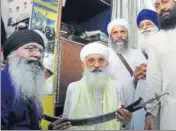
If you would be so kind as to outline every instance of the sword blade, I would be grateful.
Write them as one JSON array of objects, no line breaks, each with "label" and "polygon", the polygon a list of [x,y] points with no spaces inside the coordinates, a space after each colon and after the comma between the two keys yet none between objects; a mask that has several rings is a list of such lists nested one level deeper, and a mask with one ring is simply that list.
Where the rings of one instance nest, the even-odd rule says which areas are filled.
[{"label": "sword blade", "polygon": [[99,116],[86,118],[82,119],[70,119],[69,121],[71,122],[72,126],[87,126],[99,124],[107,122],[111,120],[116,119],[116,115],[114,114],[117,112],[112,112],[110,113],[104,114]]},{"label": "sword blade", "polygon": [[[69,119],[70,123],[71,121],[72,126],[87,126],[103,123],[107,122],[111,120],[116,119],[118,122],[118,117],[117,119],[115,113],[118,111],[114,111],[106,114],[104,114],[99,116],[86,118],[80,119]],[[130,112],[134,112],[144,107],[144,102],[142,98],[139,98],[139,99],[130,105],[125,108],[126,109]],[[48,121],[53,122],[57,120],[58,119],[62,119],[58,117],[52,117],[45,114],[44,113],[43,119],[47,120]]]}]

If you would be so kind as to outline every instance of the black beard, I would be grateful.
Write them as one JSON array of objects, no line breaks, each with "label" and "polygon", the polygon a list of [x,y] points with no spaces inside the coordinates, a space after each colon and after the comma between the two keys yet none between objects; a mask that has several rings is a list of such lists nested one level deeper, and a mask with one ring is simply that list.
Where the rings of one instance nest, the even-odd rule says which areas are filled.
[{"label": "black beard", "polygon": [[[175,7],[173,9],[169,10],[170,9],[163,11],[165,10],[162,10],[160,15],[158,17],[160,24],[161,29],[166,30],[166,31],[172,29],[174,29],[176,26],[176,4]],[[163,16],[161,15],[165,12],[170,12],[170,14],[165,16]]]}]

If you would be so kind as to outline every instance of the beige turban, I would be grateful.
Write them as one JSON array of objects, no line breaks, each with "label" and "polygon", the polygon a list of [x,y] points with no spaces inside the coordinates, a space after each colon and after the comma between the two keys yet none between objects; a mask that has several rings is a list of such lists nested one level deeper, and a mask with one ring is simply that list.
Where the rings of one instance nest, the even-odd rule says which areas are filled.
[{"label": "beige turban", "polygon": [[115,26],[124,26],[127,30],[128,32],[129,30],[129,25],[127,21],[123,19],[119,18],[114,20],[113,20],[108,24],[107,31],[110,36],[111,34],[112,28]]},{"label": "beige turban", "polygon": [[81,51],[80,54],[80,58],[82,62],[84,62],[86,57],[89,55],[94,54],[99,54],[104,56],[107,61],[108,61],[109,53],[108,48],[104,45],[97,42],[92,42],[94,43],[90,43],[84,46]]}]

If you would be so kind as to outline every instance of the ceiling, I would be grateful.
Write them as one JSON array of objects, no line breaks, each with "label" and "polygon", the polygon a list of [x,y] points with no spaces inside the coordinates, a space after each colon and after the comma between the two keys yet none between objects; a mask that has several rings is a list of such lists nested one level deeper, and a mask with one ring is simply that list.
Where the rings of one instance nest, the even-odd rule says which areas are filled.
[{"label": "ceiling", "polygon": [[[97,14],[102,12],[111,7],[110,5],[106,4],[100,0],[67,0],[66,3],[65,7],[63,7],[62,12],[62,22],[67,23],[71,23],[69,22],[74,23],[72,22],[76,23],[80,23],[84,22],[88,20],[92,17],[96,16]],[[111,0],[107,0],[109,1]]]}]

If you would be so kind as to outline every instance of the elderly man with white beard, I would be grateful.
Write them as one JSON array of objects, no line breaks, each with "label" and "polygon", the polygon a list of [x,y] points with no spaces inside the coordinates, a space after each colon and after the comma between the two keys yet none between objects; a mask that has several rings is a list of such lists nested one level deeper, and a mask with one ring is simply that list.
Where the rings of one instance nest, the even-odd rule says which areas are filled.
[{"label": "elderly man with white beard", "polygon": [[3,52],[5,60],[7,61],[7,65],[3,71],[1,71],[1,130],[40,130],[40,122],[42,115],[42,107],[40,101],[40,99],[42,92],[45,92],[45,85],[44,68],[42,63],[44,50],[44,43],[40,35],[34,31],[30,30],[22,30],[14,33],[8,38],[4,44],[3,48]]},{"label": "elderly man with white beard", "polygon": [[155,128],[154,123],[154,119],[158,113],[159,117],[160,115],[160,121],[159,119],[160,125],[160,130],[176,130],[176,126],[175,122],[176,114],[175,110],[176,108],[176,80],[175,82],[176,74],[176,62],[175,60],[176,52],[176,1],[174,0],[153,0],[153,4],[159,16],[159,21],[161,29],[155,36],[153,36],[149,42],[152,46],[150,46],[149,51],[149,56],[147,70],[147,80],[148,84],[147,91],[147,96],[148,98],[155,97],[155,92],[159,95],[165,93],[169,93],[169,95],[164,96],[161,100],[159,105],[157,107],[156,102],[147,105],[147,111],[146,118],[145,129],[150,130],[148,129],[154,130]]},{"label": "elderly man with white beard", "polygon": [[[144,9],[140,11],[137,17],[137,24],[139,31],[140,35],[139,36],[139,46],[137,47],[141,48],[142,52],[146,59],[147,61],[148,59],[148,50],[150,43],[148,43],[149,38],[158,32],[159,30],[159,26],[157,18],[157,14],[155,11],[148,9]],[[135,100],[136,100],[140,97],[143,97],[146,101],[146,97],[145,97],[147,92],[146,91],[147,86],[146,79],[146,72],[147,64],[142,64],[137,67],[136,68],[134,72],[134,76],[139,79],[141,80],[139,81],[138,82],[138,87],[136,90]],[[145,119],[145,113],[144,109],[142,109],[133,113],[134,121],[134,128],[135,130],[139,129],[143,130],[144,129]],[[158,129],[158,124],[156,121],[155,125]]]},{"label": "elderly man with white beard", "polygon": [[91,43],[89,44],[84,46],[82,50],[81,51],[80,56],[84,70],[82,79],[76,82],[70,83],[67,90],[66,98],[64,108],[63,116],[67,117],[71,119],[87,118],[96,116],[111,112],[117,110],[117,117],[120,121],[119,123],[115,120],[114,120],[104,123],[96,125],[88,126],[72,127],[73,129],[80,130],[118,130],[121,128],[121,124],[126,125],[131,118],[131,113],[125,109],[117,109],[121,107],[121,97],[120,93],[121,87],[120,83],[111,79],[111,77],[108,72],[108,68],[109,62],[108,63],[109,53],[108,48],[104,45],[97,43]]},{"label": "elderly man with white beard", "polygon": [[[110,22],[107,29],[109,35],[111,39],[110,48],[109,47],[110,53],[110,68],[113,75],[115,71],[114,80],[119,80],[122,85],[122,90],[123,96],[122,101],[122,105],[126,106],[133,102],[140,97],[144,98],[144,94],[140,94],[139,90],[144,87],[145,89],[145,78],[146,77],[138,79],[134,74],[136,67],[142,64],[144,65],[146,62],[146,60],[140,49],[132,49],[130,46],[128,39],[130,28],[128,22],[123,19],[119,18]],[[144,127],[145,113],[141,119],[142,120],[136,119],[134,117],[134,112],[133,115],[132,120],[128,124],[129,129],[133,130],[134,129],[144,129]],[[144,80],[140,80],[143,79],[144,79]]]},{"label": "elderly man with white beard", "polygon": [[157,12],[154,11],[149,9],[144,9],[140,11],[137,17],[137,24],[139,31],[139,46],[142,50],[144,55],[146,58],[147,60],[148,58],[148,47],[150,43],[148,43],[148,41],[152,35],[153,36],[157,32],[159,31],[159,27],[158,18]]}]

